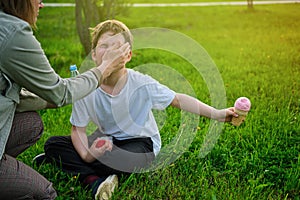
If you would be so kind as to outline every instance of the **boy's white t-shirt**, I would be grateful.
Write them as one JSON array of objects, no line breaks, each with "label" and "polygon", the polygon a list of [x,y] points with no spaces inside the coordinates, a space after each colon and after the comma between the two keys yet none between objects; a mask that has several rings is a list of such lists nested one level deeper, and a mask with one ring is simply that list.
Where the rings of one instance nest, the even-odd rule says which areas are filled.
[{"label": "boy's white t-shirt", "polygon": [[118,95],[114,96],[108,94],[99,88],[84,98],[75,102],[73,106],[72,114],[70,120],[72,125],[80,127],[86,127],[90,121],[97,125],[106,135],[115,137],[116,139],[120,140],[144,137],[150,137],[153,142],[153,146],[154,154],[157,155],[161,147],[161,139],[157,125],[151,109],[157,109],[161,110],[166,108],[173,101],[176,93],[167,87],[161,84],[151,77],[140,73],[131,69],[127,69],[127,81],[125,85]]}]

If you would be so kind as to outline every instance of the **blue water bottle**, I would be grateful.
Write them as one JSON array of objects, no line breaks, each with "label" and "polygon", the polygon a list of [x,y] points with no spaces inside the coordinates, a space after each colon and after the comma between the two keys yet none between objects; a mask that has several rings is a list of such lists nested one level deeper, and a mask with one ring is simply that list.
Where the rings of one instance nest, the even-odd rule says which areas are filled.
[{"label": "blue water bottle", "polygon": [[70,77],[75,77],[80,74],[78,70],[77,71],[77,66],[75,65],[71,65],[70,68],[70,73],[71,73]]}]

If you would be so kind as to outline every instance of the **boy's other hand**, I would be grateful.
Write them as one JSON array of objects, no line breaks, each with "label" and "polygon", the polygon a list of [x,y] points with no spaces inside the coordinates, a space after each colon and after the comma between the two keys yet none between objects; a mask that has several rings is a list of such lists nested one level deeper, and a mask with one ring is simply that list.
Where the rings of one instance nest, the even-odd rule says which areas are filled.
[{"label": "boy's other hand", "polygon": [[[111,151],[113,147],[113,145],[111,141],[109,140],[105,140],[105,142],[103,143],[101,141],[103,141],[103,139],[97,138],[93,143],[91,147],[90,146],[90,151],[94,158],[98,158],[102,156],[107,151]],[[102,145],[99,146],[100,141],[102,144]]]}]

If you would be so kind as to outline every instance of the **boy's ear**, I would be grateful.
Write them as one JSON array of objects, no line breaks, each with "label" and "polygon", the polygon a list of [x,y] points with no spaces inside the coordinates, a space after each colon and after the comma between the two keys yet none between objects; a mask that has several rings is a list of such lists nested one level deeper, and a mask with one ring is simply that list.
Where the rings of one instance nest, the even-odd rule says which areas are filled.
[{"label": "boy's ear", "polygon": [[129,62],[131,60],[132,56],[132,51],[130,51],[128,55],[128,58],[126,62]]},{"label": "boy's ear", "polygon": [[96,62],[96,52],[93,48],[91,55],[93,61]]}]

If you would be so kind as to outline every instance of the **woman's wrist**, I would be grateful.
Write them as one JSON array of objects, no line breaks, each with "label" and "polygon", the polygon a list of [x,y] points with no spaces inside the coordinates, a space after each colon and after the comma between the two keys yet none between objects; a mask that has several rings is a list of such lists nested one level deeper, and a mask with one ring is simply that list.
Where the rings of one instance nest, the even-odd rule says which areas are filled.
[{"label": "woman's wrist", "polygon": [[98,80],[98,86],[100,86],[103,80],[103,72],[97,67],[92,68],[91,70],[97,78]]}]

